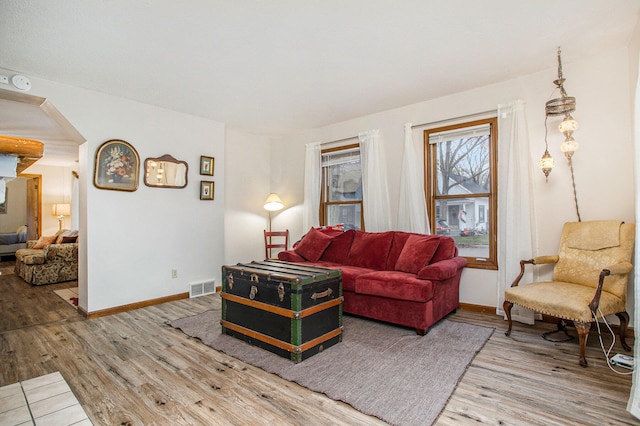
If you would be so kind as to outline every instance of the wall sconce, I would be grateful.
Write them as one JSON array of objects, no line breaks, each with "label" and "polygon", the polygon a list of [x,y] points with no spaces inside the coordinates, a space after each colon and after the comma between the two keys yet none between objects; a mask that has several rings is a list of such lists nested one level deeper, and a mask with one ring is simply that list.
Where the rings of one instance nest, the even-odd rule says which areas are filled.
[{"label": "wall sconce", "polygon": [[578,127],[578,123],[570,114],[576,110],[576,101],[574,97],[568,96],[563,86],[565,80],[562,73],[561,50],[559,47],[557,52],[558,66],[558,78],[553,82],[560,91],[561,97],[547,101],[545,104],[545,151],[538,164],[545,176],[545,180],[548,181],[548,177],[555,163],[548,150],[547,133],[547,120],[549,116],[553,116],[564,115],[564,118],[558,127],[559,131],[564,135],[565,139],[560,148],[568,162],[571,174],[574,196],[575,205],[578,221],[581,221],[578,205],[573,168],[572,163],[572,158],[579,146],[578,142],[573,138],[573,133]]},{"label": "wall sconce", "polygon": [[59,230],[63,229],[64,216],[69,216],[71,213],[71,205],[67,203],[59,203],[57,204],[53,204],[52,211],[52,215],[57,217],[59,222]]},{"label": "wall sconce", "polygon": [[269,213],[269,220],[268,225],[269,223],[268,231],[271,231],[271,211],[278,211],[282,209],[284,205],[276,193],[271,193],[267,198],[264,203],[264,207]]}]

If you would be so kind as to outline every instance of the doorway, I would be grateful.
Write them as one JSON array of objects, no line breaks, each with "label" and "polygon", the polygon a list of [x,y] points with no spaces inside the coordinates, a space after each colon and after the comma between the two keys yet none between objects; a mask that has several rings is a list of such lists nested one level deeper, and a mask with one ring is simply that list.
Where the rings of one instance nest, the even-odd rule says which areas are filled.
[{"label": "doorway", "polygon": [[41,202],[42,196],[42,175],[22,174],[18,176],[27,180],[26,189],[27,236],[27,240],[36,240],[41,236],[42,230],[41,216],[42,208]]}]

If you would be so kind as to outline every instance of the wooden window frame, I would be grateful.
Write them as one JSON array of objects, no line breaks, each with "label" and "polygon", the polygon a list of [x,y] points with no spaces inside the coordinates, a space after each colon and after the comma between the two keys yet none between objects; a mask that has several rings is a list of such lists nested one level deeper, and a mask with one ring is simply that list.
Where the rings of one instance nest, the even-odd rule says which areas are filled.
[{"label": "wooden window frame", "polygon": [[[498,199],[498,162],[497,155],[498,125],[496,117],[471,121],[425,130],[424,135],[425,192],[428,208],[430,226],[432,230],[436,230],[436,200],[441,199],[472,198],[488,198],[488,212],[489,233],[488,237],[489,245],[489,256],[485,258],[463,256],[468,260],[467,267],[472,268],[494,270],[498,270],[497,249],[497,237],[498,223],[497,219]],[[429,144],[429,135],[484,124],[488,124],[490,128],[489,150],[490,184],[488,193],[480,193],[461,195],[437,195],[437,169],[436,144]]]},{"label": "wooden window frame", "polygon": [[[327,226],[328,207],[332,205],[340,205],[351,204],[360,206],[360,228],[363,232],[365,229],[363,200],[345,201],[325,201],[329,192],[329,188],[328,179],[325,173],[327,168],[321,165],[321,185],[320,198],[319,221],[321,226]],[[359,144],[351,144],[342,146],[323,149],[320,155],[332,152],[337,152],[357,148],[359,148]]]}]

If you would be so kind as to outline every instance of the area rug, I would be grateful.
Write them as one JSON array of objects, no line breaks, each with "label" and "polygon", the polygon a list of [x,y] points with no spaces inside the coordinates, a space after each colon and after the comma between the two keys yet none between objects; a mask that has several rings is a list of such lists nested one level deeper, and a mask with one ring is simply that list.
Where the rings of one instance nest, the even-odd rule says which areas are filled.
[{"label": "area rug", "polygon": [[379,418],[393,425],[430,425],[437,419],[468,366],[495,330],[490,328],[445,320],[439,322],[424,336],[417,336],[414,330],[345,315],[343,319],[344,331],[342,342],[297,364],[235,338],[221,334],[220,323],[221,310],[215,309],[197,315],[166,322],[171,326],[180,329],[187,335],[197,338],[210,347],[314,391],[326,394],[329,398],[345,402],[359,411]]}]

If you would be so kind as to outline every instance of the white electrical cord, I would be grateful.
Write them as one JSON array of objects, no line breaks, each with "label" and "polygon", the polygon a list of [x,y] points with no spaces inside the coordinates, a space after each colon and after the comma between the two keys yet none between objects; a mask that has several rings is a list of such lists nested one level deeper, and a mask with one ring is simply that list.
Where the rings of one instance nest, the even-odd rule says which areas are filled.
[{"label": "white electrical cord", "polygon": [[598,307],[598,311],[600,315],[612,336],[613,340],[608,350],[605,350],[600,328],[598,320],[596,314],[592,310],[592,315],[595,321],[601,347],[605,356],[606,361],[608,366],[611,370],[617,374],[622,375],[629,375],[633,373],[633,370],[629,371],[619,371],[613,368],[609,356],[615,344],[616,340],[615,334],[608,323],[606,319]]}]

